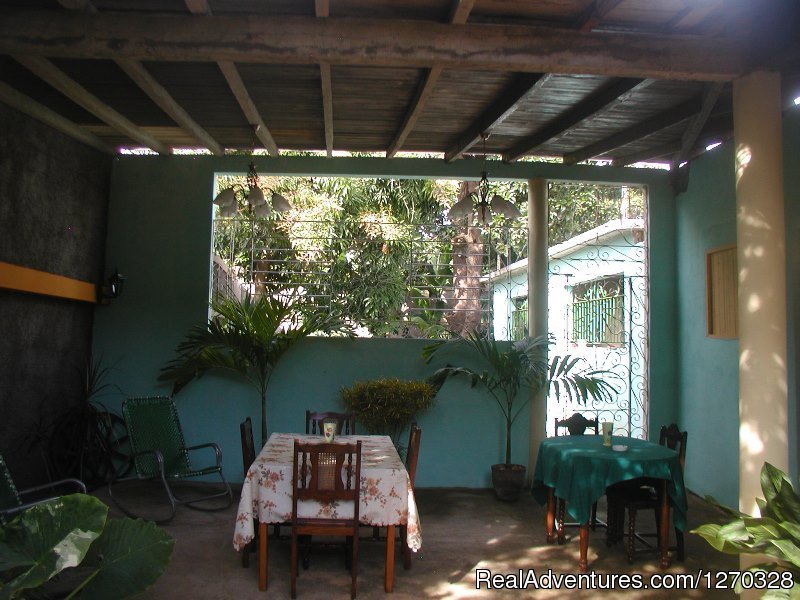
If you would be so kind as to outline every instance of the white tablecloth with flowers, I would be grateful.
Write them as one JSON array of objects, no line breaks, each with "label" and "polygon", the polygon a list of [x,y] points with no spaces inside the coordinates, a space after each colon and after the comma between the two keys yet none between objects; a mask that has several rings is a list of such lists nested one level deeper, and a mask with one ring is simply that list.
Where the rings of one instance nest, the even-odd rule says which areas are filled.
[{"label": "white tablecloth with flowers", "polygon": [[[360,523],[374,526],[405,525],[407,530],[407,544],[414,552],[421,548],[421,530],[414,496],[406,469],[389,437],[373,435],[336,436],[336,440],[347,444],[362,440],[362,460],[360,502]],[[239,551],[254,538],[254,517],[261,523],[282,523],[292,521],[292,488],[293,444],[295,439],[305,442],[324,441],[322,436],[305,434],[273,433],[247,472],[241,495],[233,539],[234,548]],[[302,515],[324,517],[337,508],[320,503],[304,503]]]}]

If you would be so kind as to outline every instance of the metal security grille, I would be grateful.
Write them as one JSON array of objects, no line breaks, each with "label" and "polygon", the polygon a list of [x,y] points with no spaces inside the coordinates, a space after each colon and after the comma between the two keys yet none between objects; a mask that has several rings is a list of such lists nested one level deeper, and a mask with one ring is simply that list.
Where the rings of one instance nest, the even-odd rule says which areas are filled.
[{"label": "metal security grille", "polygon": [[624,313],[623,278],[620,276],[597,281],[588,286],[577,286],[573,292],[572,319],[572,341],[583,341],[589,344],[620,344],[624,342]]},{"label": "metal security grille", "polygon": [[320,221],[263,220],[247,218],[220,219],[214,222],[212,288],[213,294],[260,293],[266,289],[293,289],[322,310],[338,312],[359,328],[359,335],[436,338],[453,331],[460,334],[475,330],[489,336],[492,329],[491,289],[486,280],[486,275],[526,256],[526,227],[415,225],[367,221],[332,224]]}]

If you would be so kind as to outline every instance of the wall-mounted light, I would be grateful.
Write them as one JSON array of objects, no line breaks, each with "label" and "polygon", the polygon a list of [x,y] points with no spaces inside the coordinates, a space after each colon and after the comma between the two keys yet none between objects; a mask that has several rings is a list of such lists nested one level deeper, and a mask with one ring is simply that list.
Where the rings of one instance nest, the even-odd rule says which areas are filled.
[{"label": "wall-mounted light", "polygon": [[106,284],[101,287],[100,299],[99,300],[101,304],[108,304],[111,299],[115,299],[122,295],[126,278],[115,268],[114,272],[107,280]]}]

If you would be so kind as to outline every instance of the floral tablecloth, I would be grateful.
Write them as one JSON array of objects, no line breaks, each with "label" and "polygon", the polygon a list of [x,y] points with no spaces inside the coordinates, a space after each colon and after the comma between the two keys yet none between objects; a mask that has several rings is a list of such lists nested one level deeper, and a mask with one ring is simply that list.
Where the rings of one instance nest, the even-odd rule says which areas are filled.
[{"label": "floral tablecloth", "polygon": [[[349,443],[362,442],[362,467],[359,511],[361,524],[376,526],[407,525],[407,545],[416,552],[421,546],[421,530],[414,496],[405,467],[388,436],[355,435],[335,437],[338,442]],[[293,443],[295,439],[305,442],[322,441],[322,436],[305,434],[273,433],[247,472],[241,495],[233,539],[234,548],[239,551],[254,538],[254,516],[260,523],[283,523],[292,520],[292,489]],[[300,513],[306,516],[326,516],[336,508],[320,503],[304,502]]]}]

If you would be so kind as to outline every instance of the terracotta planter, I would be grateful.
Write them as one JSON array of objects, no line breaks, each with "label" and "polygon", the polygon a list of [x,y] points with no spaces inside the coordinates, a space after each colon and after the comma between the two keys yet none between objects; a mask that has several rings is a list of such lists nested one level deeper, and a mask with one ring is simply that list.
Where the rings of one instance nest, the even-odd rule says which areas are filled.
[{"label": "terracotta planter", "polygon": [[514,464],[509,465],[503,464],[492,465],[492,482],[497,498],[504,501],[517,501],[524,484],[526,469],[524,465]]}]

